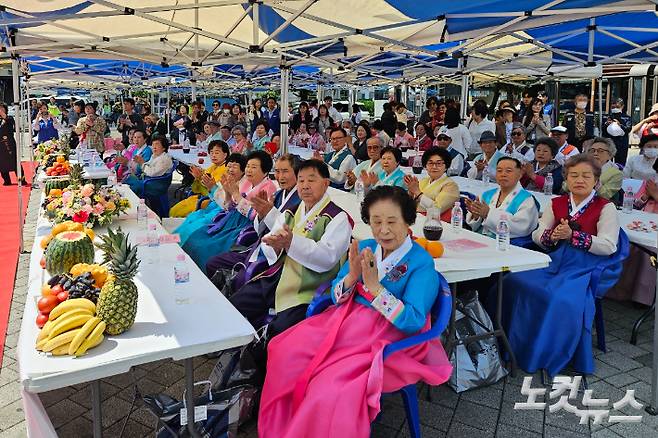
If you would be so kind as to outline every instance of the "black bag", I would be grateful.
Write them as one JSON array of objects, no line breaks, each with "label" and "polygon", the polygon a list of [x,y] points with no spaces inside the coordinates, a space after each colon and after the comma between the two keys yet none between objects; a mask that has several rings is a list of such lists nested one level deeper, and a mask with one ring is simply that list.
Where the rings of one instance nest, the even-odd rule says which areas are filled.
[{"label": "black bag", "polygon": [[211,281],[217,288],[222,294],[228,298],[234,293],[233,287],[234,281],[237,276],[246,266],[242,263],[238,263],[231,268],[221,268],[216,271],[211,277]]},{"label": "black bag", "polygon": [[[237,437],[237,428],[251,418],[256,399],[257,389],[249,385],[238,386],[222,391],[212,390],[209,380],[195,383],[195,385],[209,385],[209,391],[194,399],[195,411],[200,407],[205,406],[207,418],[195,422],[196,429],[203,438],[232,438]],[[159,427],[156,431],[156,438],[188,437],[189,433],[187,429],[186,420],[181,418],[181,409],[185,407],[185,392],[182,401],[177,400],[165,394],[148,395],[144,397],[144,402],[149,409],[158,419]]]},{"label": "black bag", "polygon": [[473,291],[457,298],[457,305],[455,326],[457,338],[457,342],[449,358],[454,370],[448,382],[449,386],[457,393],[470,389],[493,384],[507,375],[507,371],[503,366],[499,352],[496,338],[492,336],[466,344],[459,342],[468,336],[473,336],[492,331],[493,326],[489,316],[479,301],[477,292]]}]

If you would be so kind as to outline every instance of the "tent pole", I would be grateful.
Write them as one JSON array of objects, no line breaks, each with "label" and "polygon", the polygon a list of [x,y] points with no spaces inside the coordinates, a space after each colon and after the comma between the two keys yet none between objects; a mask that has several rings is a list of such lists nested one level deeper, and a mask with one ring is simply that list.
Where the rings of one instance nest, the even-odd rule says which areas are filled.
[{"label": "tent pole", "polygon": [[465,67],[466,61],[464,58],[459,58],[459,68],[462,73],[461,84],[461,97],[460,114],[462,121],[466,119],[467,113],[468,102],[469,90],[469,73],[464,74],[463,71]]},{"label": "tent pole", "polygon": [[603,136],[603,83],[603,79],[601,76],[598,80],[598,107],[599,115],[598,119],[599,123],[599,135]]},{"label": "tent pole", "polygon": [[18,203],[19,225],[19,253],[22,253],[24,244],[23,239],[23,228],[24,226],[22,214],[23,209],[22,172],[21,162],[22,156],[22,130],[21,132],[22,123],[20,89],[20,84],[19,59],[18,55],[12,55],[12,62],[13,96],[14,101],[13,104],[15,112],[14,116],[15,118],[16,140],[17,145],[16,152],[16,172],[18,183]]},{"label": "tent pole", "polygon": [[165,117],[167,129],[167,134],[171,140],[170,131],[171,128],[170,123],[170,114],[171,110],[170,93],[170,89],[168,84],[166,87],[166,98]]},{"label": "tent pole", "polygon": [[408,81],[404,81],[402,85],[401,92],[401,104],[402,102],[405,106],[408,106],[409,86]]},{"label": "tent pole", "polygon": [[281,149],[284,154],[288,154],[288,129],[289,125],[288,116],[289,86],[290,72],[290,68],[285,66],[280,66],[281,82],[281,99],[280,118],[281,122],[280,133],[280,141]]}]

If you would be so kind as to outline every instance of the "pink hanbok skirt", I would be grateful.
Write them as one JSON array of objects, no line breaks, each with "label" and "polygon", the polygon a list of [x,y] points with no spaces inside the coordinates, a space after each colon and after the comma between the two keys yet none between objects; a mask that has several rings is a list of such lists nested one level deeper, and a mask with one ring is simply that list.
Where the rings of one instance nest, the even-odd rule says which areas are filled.
[{"label": "pink hanbok skirt", "polygon": [[[260,438],[325,437],[369,437],[370,425],[380,411],[380,397],[382,393],[395,391],[422,380],[432,385],[440,385],[449,379],[452,369],[441,343],[436,340],[396,352],[383,361],[384,346],[409,336],[396,328],[378,312],[351,299],[341,306],[333,306],[324,312],[303,321],[271,340],[268,350],[267,373],[260,406],[258,429]],[[429,320],[424,329],[429,328]]]}]

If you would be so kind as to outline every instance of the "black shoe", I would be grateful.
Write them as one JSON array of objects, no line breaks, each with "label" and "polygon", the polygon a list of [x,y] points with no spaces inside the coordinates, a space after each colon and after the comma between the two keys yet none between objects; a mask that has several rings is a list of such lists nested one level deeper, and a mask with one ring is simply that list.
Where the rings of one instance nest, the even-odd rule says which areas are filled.
[{"label": "black shoe", "polygon": [[3,184],[3,186],[10,186],[12,185],[11,181],[7,182],[6,180]]}]

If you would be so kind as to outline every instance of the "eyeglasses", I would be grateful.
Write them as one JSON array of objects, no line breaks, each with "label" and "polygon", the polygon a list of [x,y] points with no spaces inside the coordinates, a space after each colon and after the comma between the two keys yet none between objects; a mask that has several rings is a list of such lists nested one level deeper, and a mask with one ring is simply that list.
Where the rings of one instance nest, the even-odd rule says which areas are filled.
[{"label": "eyeglasses", "polygon": [[436,138],[440,141],[446,141],[451,140],[451,137],[443,135],[441,135]]},{"label": "eyeglasses", "polygon": [[428,161],[426,165],[426,167],[441,167],[445,165],[445,162],[443,161]]},{"label": "eyeglasses", "polygon": [[510,134],[513,136],[519,136],[523,135],[523,132],[519,131],[515,131]]},{"label": "eyeglasses", "polygon": [[219,107],[219,104],[214,104],[211,106],[215,107]]},{"label": "eyeglasses", "polygon": [[379,145],[371,146],[368,145],[367,148],[367,150],[379,150],[380,148],[380,146]]},{"label": "eyeglasses", "polygon": [[338,141],[345,138],[346,137],[342,136],[340,137],[331,137],[330,140],[333,141]]},{"label": "eyeglasses", "polygon": [[589,150],[588,148],[588,153],[593,154],[609,153],[609,151],[607,149],[603,148],[590,148]]}]

